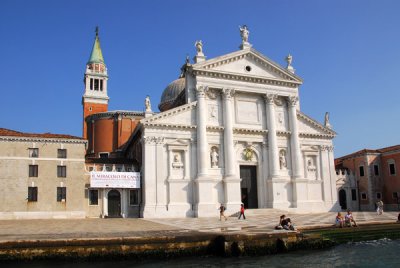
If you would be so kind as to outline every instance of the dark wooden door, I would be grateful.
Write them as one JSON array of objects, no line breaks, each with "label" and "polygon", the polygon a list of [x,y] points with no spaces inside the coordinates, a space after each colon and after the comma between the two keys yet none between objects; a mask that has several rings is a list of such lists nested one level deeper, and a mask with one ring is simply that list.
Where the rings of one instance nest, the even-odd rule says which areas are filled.
[{"label": "dark wooden door", "polygon": [[240,178],[242,179],[241,184],[242,203],[244,204],[245,208],[258,208],[257,184],[257,179],[256,166],[240,166]]},{"label": "dark wooden door", "polygon": [[121,197],[119,191],[115,190],[111,190],[108,194],[108,217],[121,217]]},{"label": "dark wooden door", "polygon": [[341,207],[343,210],[347,209],[347,204],[346,191],[343,189],[342,188],[339,192],[339,203]]}]

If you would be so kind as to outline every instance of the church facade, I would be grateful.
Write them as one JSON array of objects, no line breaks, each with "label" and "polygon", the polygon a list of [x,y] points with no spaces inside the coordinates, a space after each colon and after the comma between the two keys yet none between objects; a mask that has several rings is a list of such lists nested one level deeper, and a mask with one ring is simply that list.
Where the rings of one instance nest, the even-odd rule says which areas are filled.
[{"label": "church facade", "polygon": [[310,212],[338,210],[332,138],[337,134],[331,129],[327,115],[323,125],[301,112],[299,101],[299,88],[303,81],[294,74],[291,55],[287,56],[287,67],[282,67],[255,50],[248,41],[248,30],[245,25],[241,30],[242,43],[238,51],[206,60],[201,41],[196,42],[197,54],[192,65],[188,60],[183,67],[180,78],[172,82],[163,92],[159,106],[161,113],[152,113],[150,105],[146,102],[146,113],[131,144],[131,152],[141,146],[140,166],[143,178],[141,216],[146,217],[200,217],[215,216],[216,210],[222,202],[229,212],[236,213],[242,203],[248,208],[272,208]]}]

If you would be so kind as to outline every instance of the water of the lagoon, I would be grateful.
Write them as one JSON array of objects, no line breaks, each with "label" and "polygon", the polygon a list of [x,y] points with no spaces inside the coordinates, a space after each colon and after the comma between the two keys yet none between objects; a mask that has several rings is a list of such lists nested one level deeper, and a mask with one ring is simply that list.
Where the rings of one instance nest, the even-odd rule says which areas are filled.
[{"label": "water of the lagoon", "polygon": [[117,260],[97,262],[58,262],[52,261],[48,262],[42,261],[10,263],[2,264],[0,262],[0,267],[27,268],[45,268],[49,267],[66,268],[107,268],[111,267],[115,268],[146,267],[222,267],[280,267],[285,268],[308,267],[391,267],[400,267],[400,240],[381,239],[381,240],[344,244],[327,250],[315,251],[299,251],[283,254],[258,257],[221,258],[215,257],[201,257],[181,258],[165,261],[149,261],[140,263],[128,260],[118,261]]}]

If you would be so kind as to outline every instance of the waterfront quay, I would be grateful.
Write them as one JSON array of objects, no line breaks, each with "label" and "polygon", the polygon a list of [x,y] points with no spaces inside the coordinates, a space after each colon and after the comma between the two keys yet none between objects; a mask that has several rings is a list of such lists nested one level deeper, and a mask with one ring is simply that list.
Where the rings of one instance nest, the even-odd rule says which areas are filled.
[{"label": "waterfront quay", "polygon": [[[341,228],[333,227],[336,212],[305,214],[270,209],[246,210],[246,220],[238,220],[236,214],[231,215],[227,221],[220,221],[218,215],[212,218],[132,219],[109,218],[105,219],[66,219],[4,220],[0,221],[0,260],[64,258],[78,258],[86,259],[102,257],[151,258],[155,257],[159,258],[197,254],[211,254],[227,256],[244,255],[259,255],[300,248],[322,248],[333,244],[336,236],[342,242],[351,239],[358,240],[357,236],[371,235],[371,239],[389,234],[396,237],[400,232],[400,224],[396,224],[398,212],[384,212],[382,216],[372,212],[352,212],[359,227],[349,227]],[[298,231],[274,230],[282,213],[291,218]]]}]

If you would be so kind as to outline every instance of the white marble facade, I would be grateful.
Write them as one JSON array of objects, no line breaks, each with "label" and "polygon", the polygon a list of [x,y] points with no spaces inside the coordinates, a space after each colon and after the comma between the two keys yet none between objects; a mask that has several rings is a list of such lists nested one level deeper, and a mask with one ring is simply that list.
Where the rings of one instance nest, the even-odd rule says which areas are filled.
[{"label": "white marble facade", "polygon": [[[160,113],[148,116],[142,120],[142,133],[143,155],[142,163],[143,181],[143,198],[142,217],[199,217],[216,216],[220,202],[228,208],[228,214],[237,212],[245,197],[251,199],[253,208],[295,209],[299,211],[327,211],[338,209],[332,140],[335,136],[335,132],[300,112],[299,95],[299,87],[303,82],[295,73],[290,61],[285,69],[252,48],[246,39],[247,44],[238,51],[205,61],[203,46],[200,55],[196,55],[194,64],[186,64],[183,79],[185,79],[185,103]],[[243,181],[240,174],[242,170],[256,170],[253,174],[254,180]],[[240,190],[252,183],[253,191],[248,197]]]}]

